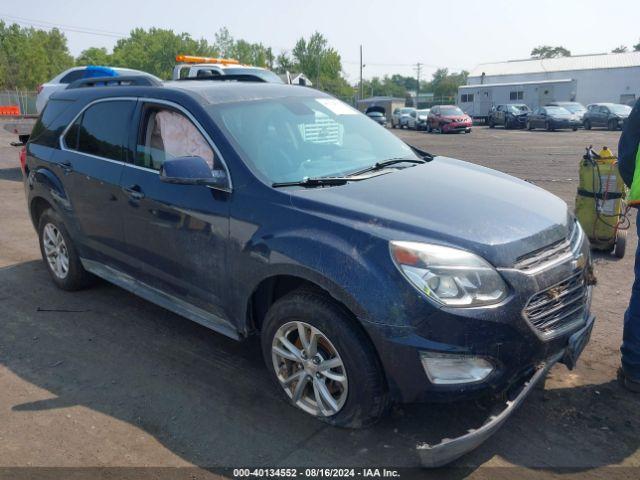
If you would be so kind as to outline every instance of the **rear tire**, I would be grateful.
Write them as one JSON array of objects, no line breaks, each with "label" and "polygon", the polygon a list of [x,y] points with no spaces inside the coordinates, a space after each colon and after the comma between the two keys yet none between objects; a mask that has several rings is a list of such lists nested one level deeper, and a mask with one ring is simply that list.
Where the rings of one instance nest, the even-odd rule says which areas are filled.
[{"label": "rear tire", "polygon": [[[373,424],[388,410],[389,396],[381,367],[375,351],[370,341],[344,308],[324,293],[308,289],[300,289],[286,295],[274,303],[267,313],[261,336],[261,344],[265,362],[280,391],[290,403],[323,422],[339,427],[358,428]],[[324,371],[344,380],[333,380],[324,373],[308,373],[315,368],[311,364],[322,365],[329,360],[337,361],[341,365]],[[284,336],[299,354],[292,354],[288,346],[286,352],[292,359],[280,355],[286,344],[279,340]],[[317,408],[319,395],[316,391],[331,395],[334,400],[333,404],[320,395],[323,410]],[[295,401],[297,387],[301,381],[305,381],[300,397]],[[315,354],[311,346],[305,349],[302,345],[311,345],[315,333],[316,343]],[[301,328],[307,339],[302,339],[299,333]],[[326,389],[316,383],[316,379],[325,385]],[[292,375],[298,375],[300,379],[291,380]]]},{"label": "rear tire", "polygon": [[494,127],[495,129],[495,122],[492,117],[491,119],[490,117],[489,122],[489,128],[493,129]]},{"label": "rear tire", "polygon": [[610,120],[608,123],[608,129],[609,131],[613,131],[617,130],[617,122],[614,120]]},{"label": "rear tire", "polygon": [[584,128],[587,130],[591,130],[592,126],[590,121],[589,120],[585,120],[584,123]]},{"label": "rear tire", "polygon": [[553,129],[550,122],[546,121],[548,122],[545,122],[545,129],[549,132],[553,131]]},{"label": "rear tire", "polygon": [[92,284],[95,278],[83,268],[75,246],[59,214],[52,209],[47,209],[41,214],[38,225],[38,232],[41,254],[46,267],[55,285],[63,290],[72,291],[84,288]]},{"label": "rear tire", "polygon": [[531,131],[533,128],[530,121],[527,121],[526,124],[526,129],[529,131]]}]

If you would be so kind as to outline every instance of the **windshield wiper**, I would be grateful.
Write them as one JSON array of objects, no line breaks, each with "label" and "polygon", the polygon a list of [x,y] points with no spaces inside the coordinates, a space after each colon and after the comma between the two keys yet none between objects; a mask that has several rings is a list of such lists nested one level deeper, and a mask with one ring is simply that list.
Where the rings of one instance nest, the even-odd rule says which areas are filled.
[{"label": "windshield wiper", "polygon": [[370,172],[380,170],[387,167],[392,166],[396,164],[406,163],[421,164],[426,163],[428,160],[421,158],[412,159],[402,158],[392,158],[384,161],[376,162],[375,164],[350,174],[349,177],[361,175]]},{"label": "windshield wiper", "polygon": [[319,186],[330,186],[343,185],[352,179],[341,177],[306,177],[301,180],[286,182],[276,182],[272,184],[272,187],[277,188],[281,187],[296,186],[314,187]]}]

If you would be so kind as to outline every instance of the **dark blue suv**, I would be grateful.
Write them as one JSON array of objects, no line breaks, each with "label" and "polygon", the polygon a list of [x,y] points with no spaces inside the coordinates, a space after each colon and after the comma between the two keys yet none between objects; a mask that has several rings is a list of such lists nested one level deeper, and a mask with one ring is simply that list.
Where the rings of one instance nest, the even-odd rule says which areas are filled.
[{"label": "dark blue suv", "polygon": [[[310,88],[229,79],[225,81],[179,81],[160,84],[75,84],[51,97],[26,145],[25,186],[29,211],[39,236],[43,258],[54,282],[65,291],[86,287],[95,275],[238,341],[259,333],[266,364],[279,389],[292,404],[333,426],[364,427],[382,415],[392,402],[445,401],[514,391],[513,408],[557,360],[572,367],[589,337],[594,320],[589,311],[592,278],[588,240],[562,200],[531,184],[479,166],[444,157],[435,157],[409,146],[350,106]],[[428,464],[442,463],[477,445],[507,417],[497,416],[472,434],[421,450]]]}]

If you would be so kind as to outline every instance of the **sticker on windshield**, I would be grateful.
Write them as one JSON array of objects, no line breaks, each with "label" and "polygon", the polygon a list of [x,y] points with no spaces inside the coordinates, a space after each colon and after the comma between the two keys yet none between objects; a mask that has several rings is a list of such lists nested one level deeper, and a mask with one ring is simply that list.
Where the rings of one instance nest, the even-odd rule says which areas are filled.
[{"label": "sticker on windshield", "polygon": [[328,98],[317,98],[316,101],[328,109],[336,115],[354,115],[358,113],[358,111],[346,104],[336,99]]}]

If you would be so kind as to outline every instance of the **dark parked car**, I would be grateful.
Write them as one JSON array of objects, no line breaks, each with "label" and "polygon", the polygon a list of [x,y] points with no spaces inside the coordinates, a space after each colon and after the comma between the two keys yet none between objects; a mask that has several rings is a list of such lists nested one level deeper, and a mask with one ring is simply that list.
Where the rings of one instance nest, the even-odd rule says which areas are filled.
[{"label": "dark parked car", "polygon": [[309,88],[263,83],[185,80],[176,82],[87,87],[85,82],[53,95],[34,128],[22,166],[28,209],[39,238],[44,263],[54,283],[63,290],[83,289],[96,275],[172,311],[237,340],[259,334],[265,363],[283,397],[302,411],[333,425],[355,428],[372,423],[386,411],[391,402],[444,401],[510,391],[516,396],[504,411],[471,434],[420,450],[426,465],[442,464],[473,448],[497,429],[556,361],[572,368],[590,335],[594,320],[590,312],[590,257],[588,240],[562,200],[538,187],[502,173],[457,160],[433,156],[411,147],[349,106],[324,93]]},{"label": "dark parked car", "polygon": [[526,120],[528,115],[531,111],[527,105],[523,104],[502,104],[493,107],[489,114],[488,123],[490,128],[493,128],[497,125],[503,125],[505,129],[518,128],[524,128],[526,125]]},{"label": "dark parked car", "polygon": [[587,108],[582,104],[578,102],[562,101],[558,102],[551,102],[546,106],[555,106],[564,108],[574,115],[583,123],[583,118],[586,112],[587,112]]},{"label": "dark parked car", "polygon": [[383,126],[385,126],[387,122],[387,120],[383,113],[379,111],[370,111],[366,113],[366,115],[377,123]]},{"label": "dark parked car", "polygon": [[578,117],[562,107],[548,106],[538,108],[528,115],[526,125],[528,130],[532,130],[536,128],[543,128],[549,131],[560,129],[568,129],[577,130],[581,123]]},{"label": "dark parked car", "polygon": [[472,123],[472,119],[458,107],[454,105],[439,105],[431,108],[428,117],[428,121],[427,130],[430,132],[437,131],[441,133],[462,132],[467,133],[471,133]]},{"label": "dark parked car", "polygon": [[598,103],[596,104],[590,104],[583,118],[584,125],[585,129],[590,129],[593,127],[602,127],[611,130],[616,130],[622,128],[632,109],[630,106],[620,104],[608,103]]}]

